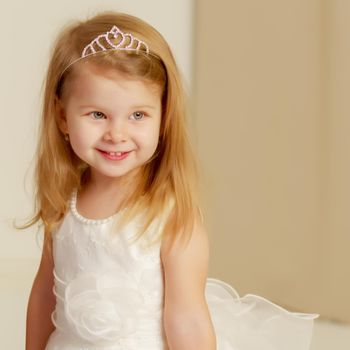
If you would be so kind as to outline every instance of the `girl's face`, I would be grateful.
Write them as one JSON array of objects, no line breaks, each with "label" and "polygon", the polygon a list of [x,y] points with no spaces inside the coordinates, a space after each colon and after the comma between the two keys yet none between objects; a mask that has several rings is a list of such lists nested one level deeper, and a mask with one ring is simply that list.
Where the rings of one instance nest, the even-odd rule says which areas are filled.
[{"label": "girl's face", "polygon": [[90,166],[91,172],[91,178],[95,181],[111,181],[130,175],[135,175],[140,169],[153,155],[158,145],[161,116],[161,89],[154,84],[126,77],[114,70],[107,70],[88,64],[84,64],[76,70],[63,95],[60,128],[63,133],[68,133],[71,145],[76,155]]}]

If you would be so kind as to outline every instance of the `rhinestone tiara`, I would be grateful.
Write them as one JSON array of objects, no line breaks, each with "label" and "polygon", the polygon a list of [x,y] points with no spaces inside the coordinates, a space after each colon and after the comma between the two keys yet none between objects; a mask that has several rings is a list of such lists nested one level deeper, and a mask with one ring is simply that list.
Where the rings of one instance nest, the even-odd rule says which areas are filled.
[{"label": "rhinestone tiara", "polygon": [[93,55],[100,52],[116,50],[133,51],[137,52],[142,51],[149,55],[149,48],[147,44],[143,41],[134,36],[130,33],[126,33],[122,31],[116,26],[114,25],[111,30],[99,35],[95,38],[87,45],[84,48],[81,54],[81,56],[69,64],[63,71],[61,77],[64,73],[70,66],[86,57]]},{"label": "rhinestone tiara", "polygon": [[[131,34],[122,32],[117,26],[113,26],[111,30],[105,33],[98,36],[94,39],[87,45],[85,47],[82,52],[81,58],[97,53],[96,52],[111,50],[126,50],[137,51],[142,50],[142,46],[147,55],[149,53],[149,49],[147,44],[139,39],[135,37]],[[111,38],[117,39],[120,38],[117,44],[111,41]],[[98,51],[95,49],[96,47]]]}]

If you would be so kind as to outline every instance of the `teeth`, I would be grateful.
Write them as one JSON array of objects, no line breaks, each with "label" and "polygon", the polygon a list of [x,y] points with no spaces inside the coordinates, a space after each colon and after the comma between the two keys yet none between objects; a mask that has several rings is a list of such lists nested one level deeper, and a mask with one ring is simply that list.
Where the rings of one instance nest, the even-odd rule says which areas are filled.
[{"label": "teeth", "polygon": [[109,152],[108,151],[109,155],[114,156],[121,156],[122,154],[122,152]]}]

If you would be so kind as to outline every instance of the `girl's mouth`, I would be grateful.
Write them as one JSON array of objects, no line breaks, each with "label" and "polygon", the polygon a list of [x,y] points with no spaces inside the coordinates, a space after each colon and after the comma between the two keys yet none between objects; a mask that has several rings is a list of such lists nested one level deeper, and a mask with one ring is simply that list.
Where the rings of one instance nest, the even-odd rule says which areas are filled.
[{"label": "girl's mouth", "polygon": [[98,150],[102,155],[104,157],[110,160],[120,160],[124,159],[129,155],[130,151],[126,152],[108,152],[100,150]]}]

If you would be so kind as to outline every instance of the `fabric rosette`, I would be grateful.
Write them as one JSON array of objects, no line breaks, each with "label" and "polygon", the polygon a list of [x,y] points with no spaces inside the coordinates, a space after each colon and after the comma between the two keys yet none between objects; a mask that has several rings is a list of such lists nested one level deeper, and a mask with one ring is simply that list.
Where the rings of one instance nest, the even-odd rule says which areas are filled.
[{"label": "fabric rosette", "polygon": [[65,292],[65,315],[70,328],[77,335],[86,341],[96,344],[115,342],[136,332],[138,328],[139,316],[143,309],[144,300],[141,294],[134,288],[130,287],[131,283],[127,283],[127,279],[121,277],[120,271],[111,271],[100,275],[92,274],[82,275],[74,279],[66,285]]}]

